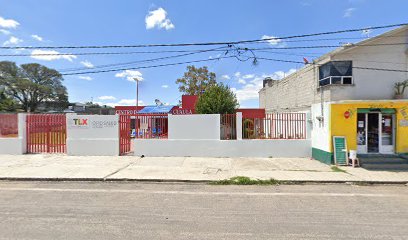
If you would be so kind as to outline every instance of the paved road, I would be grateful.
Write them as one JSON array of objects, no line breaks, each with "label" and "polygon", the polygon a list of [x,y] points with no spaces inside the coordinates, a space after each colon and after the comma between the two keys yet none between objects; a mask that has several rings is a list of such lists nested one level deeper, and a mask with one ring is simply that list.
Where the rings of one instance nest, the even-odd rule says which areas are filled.
[{"label": "paved road", "polygon": [[0,239],[87,239],[236,239],[408,239],[408,186],[352,186],[344,185],[264,186],[215,186],[191,184],[103,183],[89,183],[61,182],[47,183],[25,182],[0,182]]}]

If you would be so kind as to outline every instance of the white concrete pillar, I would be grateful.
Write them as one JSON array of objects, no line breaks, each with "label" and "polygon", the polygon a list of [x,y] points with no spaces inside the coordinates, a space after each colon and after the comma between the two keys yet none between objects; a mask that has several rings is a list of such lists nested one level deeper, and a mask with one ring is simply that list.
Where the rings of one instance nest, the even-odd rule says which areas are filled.
[{"label": "white concrete pillar", "polygon": [[18,137],[21,142],[21,151],[23,154],[27,152],[27,137],[26,122],[26,118],[27,114],[25,113],[18,113]]},{"label": "white concrete pillar", "polygon": [[237,140],[242,140],[242,112],[237,112],[236,115],[236,130]]}]

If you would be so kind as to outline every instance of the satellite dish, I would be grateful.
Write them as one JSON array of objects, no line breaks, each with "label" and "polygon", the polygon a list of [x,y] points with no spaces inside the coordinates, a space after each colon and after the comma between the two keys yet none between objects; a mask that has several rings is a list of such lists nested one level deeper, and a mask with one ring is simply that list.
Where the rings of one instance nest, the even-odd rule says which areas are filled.
[{"label": "satellite dish", "polygon": [[163,106],[163,104],[159,99],[155,99],[155,102],[156,106]]}]

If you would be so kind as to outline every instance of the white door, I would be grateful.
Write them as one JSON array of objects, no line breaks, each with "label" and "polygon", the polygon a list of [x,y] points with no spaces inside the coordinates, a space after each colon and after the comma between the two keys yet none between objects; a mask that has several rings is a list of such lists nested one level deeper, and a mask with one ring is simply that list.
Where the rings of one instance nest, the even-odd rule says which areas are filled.
[{"label": "white door", "polygon": [[379,131],[380,129],[379,140],[379,152],[383,154],[392,154],[394,153],[395,141],[395,115],[393,114],[381,114],[380,112]]},{"label": "white door", "polygon": [[357,120],[357,153],[364,154],[368,153],[367,152],[367,114],[365,113],[358,113]]}]

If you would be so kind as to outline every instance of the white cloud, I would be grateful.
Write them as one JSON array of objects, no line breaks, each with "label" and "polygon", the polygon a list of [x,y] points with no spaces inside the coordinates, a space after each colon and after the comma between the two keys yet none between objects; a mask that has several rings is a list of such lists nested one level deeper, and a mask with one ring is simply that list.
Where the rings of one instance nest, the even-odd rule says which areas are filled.
[{"label": "white cloud", "polygon": [[274,45],[274,46],[279,44],[283,41],[282,40],[277,38],[274,36],[263,35],[262,38],[263,40],[267,39],[269,40],[266,40],[269,44]]},{"label": "white cloud", "polygon": [[84,80],[89,81],[93,80],[93,78],[89,76],[80,76],[77,78]]},{"label": "white cloud", "polygon": [[233,75],[238,78],[239,77],[241,76],[241,73],[239,72],[237,72]]},{"label": "white cloud", "polygon": [[[104,105],[111,106],[111,107],[120,106],[136,106],[136,99],[121,99],[120,101],[116,102],[104,103]],[[139,106],[145,106],[145,104],[143,100],[139,100]]]},{"label": "white cloud", "polygon": [[57,54],[61,54],[57,51],[53,50],[44,50],[36,49],[31,52],[31,58],[38,59],[38,60],[51,61],[56,60],[63,59],[67,60],[71,62],[78,57],[74,55],[55,55]]},{"label": "white cloud", "polygon": [[12,19],[5,19],[1,17],[0,18],[0,27],[7,28],[14,28],[12,29],[18,28],[16,27],[20,25],[17,21],[16,21]]},{"label": "white cloud", "polygon": [[99,97],[98,98],[98,99],[103,100],[115,100],[117,99],[113,96],[101,96]]},{"label": "white cloud", "polygon": [[244,85],[241,89],[233,88],[230,89],[236,94],[237,98],[240,103],[247,100],[258,99],[259,95],[258,93],[260,89],[261,89],[263,84],[263,80],[267,77],[271,77],[272,79],[279,80],[288,75],[293,73],[297,70],[295,69],[290,69],[290,70],[286,72],[282,71],[278,71],[271,74],[269,74],[255,75],[253,79],[248,83]]},{"label": "white cloud", "polygon": [[23,40],[13,36],[11,36],[10,39],[3,43],[3,45],[16,45],[22,42],[23,42]]},{"label": "white cloud", "polygon": [[345,10],[344,13],[343,17],[346,18],[347,18],[351,17],[354,12],[355,12],[356,8],[349,8]]},{"label": "white cloud", "polygon": [[160,87],[164,88],[168,88],[170,86],[166,85],[163,85]]},{"label": "white cloud", "polygon": [[163,28],[167,30],[169,30],[175,28],[174,24],[167,18],[167,12],[162,8],[158,8],[158,9],[151,11],[149,11],[149,12],[145,19],[146,27],[146,29],[151,29],[157,27],[158,29],[162,29]]},{"label": "white cloud", "polygon": [[93,68],[94,66],[92,63],[86,60],[84,61],[79,62],[84,66],[88,68]]},{"label": "white cloud", "polygon": [[126,70],[119,73],[115,74],[115,77],[121,78],[125,78],[129,81],[135,82],[134,78],[136,78],[140,81],[142,81],[143,80],[142,73],[138,71],[134,70]]},{"label": "white cloud", "polygon": [[248,79],[256,77],[255,76],[255,74],[247,74],[243,76],[244,79]]},{"label": "white cloud", "polygon": [[242,84],[246,84],[246,81],[244,79],[240,78],[238,81],[238,83]]},{"label": "white cloud", "polygon": [[12,33],[9,31],[4,29],[0,29],[0,32],[4,34],[5,35],[9,35]]},{"label": "white cloud", "polygon": [[227,80],[231,79],[232,78],[228,75],[222,75],[221,78]]},{"label": "white cloud", "polygon": [[42,42],[43,40],[43,38],[38,35],[34,35],[36,34],[30,36],[32,37],[32,38],[38,41]]}]

